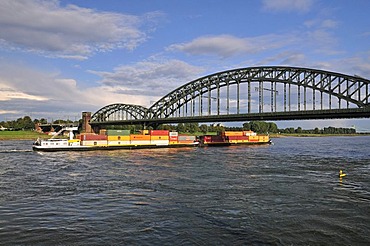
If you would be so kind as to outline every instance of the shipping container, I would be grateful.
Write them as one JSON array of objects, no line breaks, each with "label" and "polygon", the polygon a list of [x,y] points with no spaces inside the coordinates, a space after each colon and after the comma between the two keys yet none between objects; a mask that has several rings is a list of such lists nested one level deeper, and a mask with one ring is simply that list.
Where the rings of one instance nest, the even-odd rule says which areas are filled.
[{"label": "shipping container", "polygon": [[259,140],[259,136],[249,136],[249,142],[258,142]]},{"label": "shipping container", "polygon": [[176,141],[177,143],[178,139],[178,136],[170,136],[169,139],[169,141]]},{"label": "shipping container", "polygon": [[224,134],[222,135],[229,136],[243,136],[243,131],[226,131],[222,133]]},{"label": "shipping container", "polygon": [[136,140],[145,140],[150,142],[151,136],[149,135],[140,135],[132,134],[131,133],[130,138],[131,141]]},{"label": "shipping container", "polygon": [[192,140],[178,140],[177,144],[178,142],[178,144],[185,143],[194,143],[194,141]]},{"label": "shipping container", "polygon": [[107,140],[107,136],[105,135],[89,134],[81,134],[80,136],[80,140]]},{"label": "shipping container", "polygon": [[150,135],[155,136],[153,135],[162,136],[167,135],[167,136],[169,135],[169,131],[167,130],[151,130],[149,131]]},{"label": "shipping container", "polygon": [[169,136],[168,135],[162,136],[151,135],[151,139],[152,141],[155,140],[167,140],[168,141],[169,140]]},{"label": "shipping container", "polygon": [[149,140],[131,140],[131,145],[150,145],[151,143],[151,141]]},{"label": "shipping container", "polygon": [[217,135],[214,135],[210,136],[206,136],[208,137],[204,140],[207,142],[216,143],[222,143],[226,142],[225,137]]},{"label": "shipping container", "polygon": [[149,130],[140,130],[140,132],[139,130],[140,134],[145,135],[149,135]]},{"label": "shipping container", "polygon": [[111,146],[127,145],[130,145],[131,143],[131,141],[127,140],[129,141],[109,141],[108,139],[108,145]]},{"label": "shipping container", "polygon": [[169,132],[169,136],[172,137],[177,137],[178,136],[178,132]]},{"label": "shipping container", "polygon": [[101,140],[84,140],[86,141],[81,141],[81,145],[86,146],[105,146],[107,145],[107,141]]},{"label": "shipping container", "polygon": [[107,139],[109,141],[122,141],[120,140],[125,141],[130,141],[130,136],[108,136]]},{"label": "shipping container", "polygon": [[129,136],[130,134],[130,130],[121,130],[107,129],[106,134],[106,135],[111,136]]},{"label": "shipping container", "polygon": [[150,142],[151,144],[160,145],[168,145],[169,143],[169,141],[167,140],[151,140]]},{"label": "shipping container", "polygon": [[252,131],[243,131],[243,135],[248,136],[256,136],[256,133]]},{"label": "shipping container", "polygon": [[242,141],[245,140],[249,140],[250,137],[248,136],[228,136],[227,139],[230,140],[238,140]]},{"label": "shipping container", "polygon": [[182,141],[187,140],[195,141],[196,140],[196,136],[183,135],[179,135],[178,137],[178,141]]}]

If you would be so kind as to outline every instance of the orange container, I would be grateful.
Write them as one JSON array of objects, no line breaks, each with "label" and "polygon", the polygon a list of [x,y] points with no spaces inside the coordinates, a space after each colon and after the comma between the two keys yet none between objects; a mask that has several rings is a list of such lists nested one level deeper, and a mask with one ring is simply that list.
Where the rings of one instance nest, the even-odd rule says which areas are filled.
[{"label": "orange container", "polygon": [[149,135],[136,135],[132,134],[130,135],[130,139],[131,141],[135,140],[133,141],[142,140],[147,141],[149,140],[150,142],[151,136]]}]

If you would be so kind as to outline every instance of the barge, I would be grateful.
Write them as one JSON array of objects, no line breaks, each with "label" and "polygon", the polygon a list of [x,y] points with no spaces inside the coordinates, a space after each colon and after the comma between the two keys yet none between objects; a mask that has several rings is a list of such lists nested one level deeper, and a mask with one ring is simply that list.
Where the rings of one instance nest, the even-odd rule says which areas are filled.
[{"label": "barge", "polygon": [[[220,146],[241,145],[272,144],[268,135],[258,135],[252,131],[226,131],[222,132],[218,135],[210,135],[200,136],[198,140],[197,136],[182,135],[176,132],[165,130],[145,130],[138,134],[131,134],[129,130],[102,130],[99,134],[87,133],[79,134],[75,137],[74,132],[78,131],[78,127],[65,127],[57,134],[49,139],[37,139],[33,145],[33,150],[38,151],[81,151],[104,150],[131,149],[156,148],[169,148],[192,147]],[[68,139],[54,138],[64,131],[68,131]]]},{"label": "barge", "polygon": [[156,148],[168,148],[191,147],[195,147],[199,145],[199,142],[195,136],[181,135],[176,132],[171,132],[167,130],[156,130],[144,131],[140,134],[130,134],[130,130],[107,130],[100,134],[96,134],[86,133],[77,135],[75,139],[73,132],[78,130],[77,127],[66,127],[59,132],[68,131],[69,139],[62,139],[53,137],[49,139],[38,139],[33,143],[33,151],[45,151],[49,152],[60,151],[81,151],[104,150],[131,149]]},{"label": "barge", "polygon": [[257,135],[255,132],[251,131],[225,131],[218,135],[209,135],[201,136],[200,139],[200,145],[203,146],[220,146],[243,145],[247,145],[266,144],[270,144],[272,143],[269,137],[269,135]]}]

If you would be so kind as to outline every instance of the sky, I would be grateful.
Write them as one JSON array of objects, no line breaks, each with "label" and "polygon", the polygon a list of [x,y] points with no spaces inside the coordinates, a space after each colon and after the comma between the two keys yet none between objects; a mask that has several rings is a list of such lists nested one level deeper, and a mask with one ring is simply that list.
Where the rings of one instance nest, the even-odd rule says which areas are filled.
[{"label": "sky", "polygon": [[[244,67],[277,65],[313,68],[370,78],[370,1],[366,0],[218,0],[93,0],[0,0],[0,121],[14,120],[27,115],[34,119],[44,118],[49,120],[62,119],[79,120],[83,111],[95,112],[107,105],[114,103],[136,104],[147,107],[171,91],[184,84],[204,76],[226,70]],[[333,126],[340,127],[351,127],[355,125],[357,129],[370,131],[370,119],[293,121],[276,122],[280,128],[301,126],[305,128]]]}]

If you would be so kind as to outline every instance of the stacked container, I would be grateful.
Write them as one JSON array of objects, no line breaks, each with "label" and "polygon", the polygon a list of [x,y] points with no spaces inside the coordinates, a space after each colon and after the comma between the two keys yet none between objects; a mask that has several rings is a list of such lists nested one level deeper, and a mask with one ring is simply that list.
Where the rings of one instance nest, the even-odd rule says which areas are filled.
[{"label": "stacked container", "polygon": [[170,144],[177,144],[178,142],[178,132],[169,132],[169,140]]},{"label": "stacked container", "polygon": [[129,145],[130,143],[130,130],[114,130],[108,129],[106,131],[108,143],[108,145],[113,146],[125,145]]},{"label": "stacked container", "polygon": [[182,135],[178,135],[178,142],[179,144],[184,143],[192,143],[196,141],[196,136]]},{"label": "stacked container", "polygon": [[150,145],[151,143],[151,136],[149,135],[140,135],[132,134],[131,133],[130,138],[131,145]]},{"label": "stacked container", "polygon": [[216,135],[208,135],[203,137],[203,142],[206,144],[210,143],[217,144],[223,144],[227,143],[227,142],[224,136]]},{"label": "stacked container", "polygon": [[106,135],[94,134],[82,134],[80,135],[81,145],[88,146],[106,146],[107,144],[107,137]]},{"label": "stacked container", "polygon": [[169,131],[167,130],[151,130],[149,131],[150,137],[150,143],[156,145],[168,145],[169,143]]},{"label": "stacked container", "polygon": [[249,141],[249,136],[246,136],[244,131],[225,131],[224,134],[225,138],[227,139],[229,143],[235,143],[233,144],[241,143],[245,143]]}]

